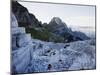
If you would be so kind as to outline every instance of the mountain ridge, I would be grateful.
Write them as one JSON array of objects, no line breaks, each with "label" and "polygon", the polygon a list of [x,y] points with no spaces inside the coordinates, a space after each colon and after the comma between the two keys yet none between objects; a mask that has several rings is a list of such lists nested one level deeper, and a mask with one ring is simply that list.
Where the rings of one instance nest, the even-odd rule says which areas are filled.
[{"label": "mountain ridge", "polygon": [[[30,13],[27,8],[23,6],[19,3],[16,1],[12,1],[12,11],[15,15],[17,19],[18,23],[18,24],[20,27],[24,27],[26,28],[26,32],[31,33],[32,37],[38,39],[42,40],[56,42],[54,41],[59,42],[70,42],[80,40],[85,40],[89,39],[84,33],[80,32],[76,31],[78,32],[73,32],[71,29],[72,28],[68,28],[66,23],[65,23],[58,17],[53,17],[49,23],[50,24],[45,23],[41,24],[43,23],[37,19],[34,14]],[[37,34],[34,34],[34,32],[37,32]],[[82,35],[83,35],[83,37],[79,36]],[[75,34],[77,33],[77,35]]]}]

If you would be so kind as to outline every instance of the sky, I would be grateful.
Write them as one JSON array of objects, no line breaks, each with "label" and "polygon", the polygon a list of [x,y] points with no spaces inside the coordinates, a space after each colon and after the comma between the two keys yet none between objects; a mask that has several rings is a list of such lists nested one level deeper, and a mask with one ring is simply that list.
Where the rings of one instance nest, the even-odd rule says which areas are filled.
[{"label": "sky", "polygon": [[53,17],[59,17],[64,22],[68,25],[66,26],[73,27],[75,28],[73,29],[77,29],[77,27],[81,27],[80,28],[81,31],[83,28],[83,32],[85,28],[86,31],[95,31],[95,6],[90,6],[76,5],[60,4],[41,3],[27,2],[19,2],[20,4],[27,8],[29,12],[34,14],[39,21],[42,21],[42,23],[47,22],[45,23],[49,23]]}]

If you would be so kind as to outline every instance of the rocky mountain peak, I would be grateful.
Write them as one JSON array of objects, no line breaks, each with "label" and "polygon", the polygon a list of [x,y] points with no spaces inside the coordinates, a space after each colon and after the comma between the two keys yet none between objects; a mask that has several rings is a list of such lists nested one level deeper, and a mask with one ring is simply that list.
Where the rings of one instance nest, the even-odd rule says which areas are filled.
[{"label": "rocky mountain peak", "polygon": [[52,22],[56,22],[58,24],[62,23],[62,20],[58,17],[52,17],[54,18],[50,21]]},{"label": "rocky mountain peak", "polygon": [[[29,33],[31,33],[32,36],[37,38],[37,37],[43,40],[47,39],[45,40],[47,41],[49,40],[50,42],[50,38],[53,37],[57,38],[58,35],[59,37],[69,41],[70,43],[70,41],[83,40],[87,39],[87,36],[84,34],[80,32],[73,32],[69,27],[68,29],[67,24],[62,21],[63,20],[58,17],[53,17],[49,23],[50,24],[42,24],[42,22],[37,19],[34,14],[30,13],[27,8],[23,6],[19,3],[15,1],[12,1],[12,12],[14,13],[18,23],[19,28],[20,27],[24,27],[26,28],[26,32]],[[39,34],[35,35],[37,34],[33,34],[37,32]],[[45,37],[43,36],[46,35]],[[85,38],[82,37],[84,36]],[[63,39],[62,41],[64,41]]]}]

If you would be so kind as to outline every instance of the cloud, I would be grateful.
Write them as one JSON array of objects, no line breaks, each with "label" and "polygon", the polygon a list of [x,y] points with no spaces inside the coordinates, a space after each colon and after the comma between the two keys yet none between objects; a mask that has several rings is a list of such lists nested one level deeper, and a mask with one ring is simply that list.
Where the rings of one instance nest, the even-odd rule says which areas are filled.
[{"label": "cloud", "polygon": [[67,17],[67,19],[66,20],[69,25],[82,26],[95,27],[95,17],[93,16],[75,16],[73,17]]}]

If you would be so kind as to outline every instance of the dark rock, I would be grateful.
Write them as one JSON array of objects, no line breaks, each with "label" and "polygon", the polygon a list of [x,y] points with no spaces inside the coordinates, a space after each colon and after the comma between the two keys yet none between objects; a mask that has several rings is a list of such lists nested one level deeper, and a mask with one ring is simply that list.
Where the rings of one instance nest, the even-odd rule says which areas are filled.
[{"label": "dark rock", "polygon": [[66,39],[68,43],[69,42],[81,40],[85,40],[89,39],[84,33],[76,31],[72,31],[70,27],[69,29],[66,24],[59,18],[58,17],[54,17],[49,23],[48,28],[48,30],[52,32],[52,33],[56,33],[55,34],[60,36],[65,38],[64,39],[66,42]]},{"label": "dark rock", "polygon": [[52,67],[52,65],[50,64],[48,64],[48,69],[49,71]]},{"label": "dark rock", "polygon": [[29,13],[29,12],[26,7],[23,6],[16,1],[12,1],[12,11],[15,15],[17,19],[19,26],[30,27],[37,26],[35,27],[40,26],[41,26],[41,22],[39,22],[33,14]]}]

